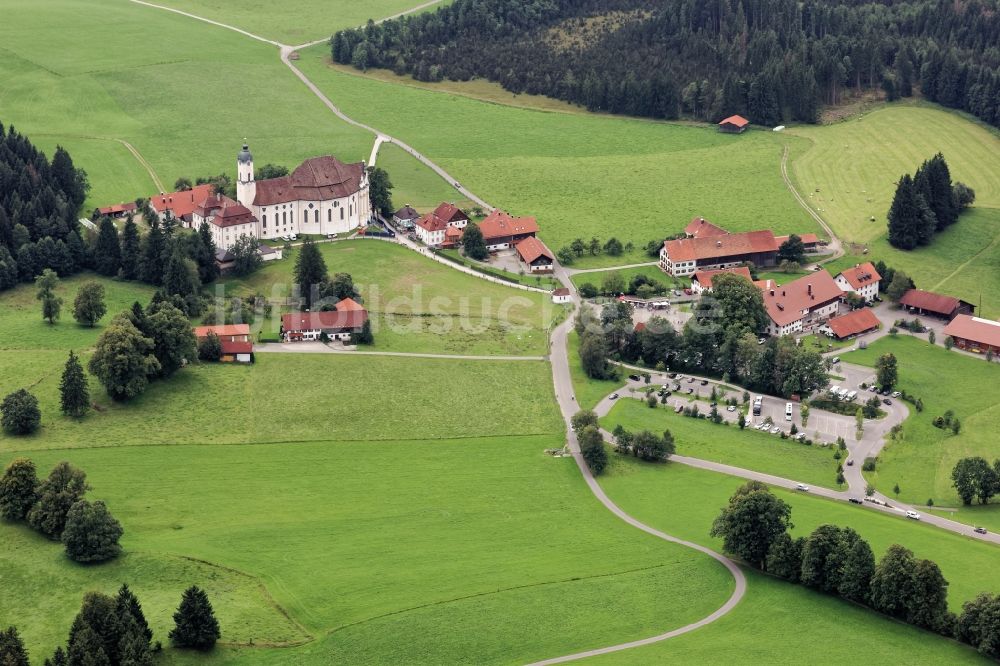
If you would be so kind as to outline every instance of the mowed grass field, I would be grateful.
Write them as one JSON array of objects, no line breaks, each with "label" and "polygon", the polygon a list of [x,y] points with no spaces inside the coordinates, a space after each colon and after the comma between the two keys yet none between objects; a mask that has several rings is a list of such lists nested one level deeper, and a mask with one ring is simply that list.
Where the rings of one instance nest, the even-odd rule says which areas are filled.
[{"label": "mowed grass field", "polygon": [[[872,476],[880,491],[887,494],[898,484],[901,500],[920,505],[932,497],[936,506],[954,507],[961,504],[951,482],[951,472],[956,462],[963,457],[982,456],[991,462],[1000,457],[1000,449],[996,437],[1000,429],[1000,396],[995,392],[1000,370],[995,364],[946,350],[941,345],[931,346],[925,341],[906,335],[895,338],[882,338],[865,349],[843,355],[845,361],[873,366],[880,355],[891,352],[897,357],[899,368],[899,387],[923,400],[924,412],[913,411],[904,424],[902,440],[890,444],[881,452],[877,473]],[[932,426],[932,420],[950,409],[960,419],[962,427],[958,435]]]},{"label": "mowed grass field", "polygon": [[[602,658],[598,661],[633,664],[658,662],[743,664],[750,663],[793,663],[806,658],[810,663],[841,664],[861,653],[870,663],[896,663],[903,653],[908,663],[931,664],[987,663],[973,650],[936,635],[909,627],[848,603],[748,571],[748,594],[733,612],[704,629],[656,645]],[[965,600],[1000,585],[995,567],[996,547],[900,518],[882,515],[870,510],[775,488],[774,492],[791,505],[795,535],[806,535],[822,523],[851,526],[870,542],[878,558],[893,543],[903,544],[918,556],[936,560],[949,584],[949,603],[956,612]],[[632,459],[616,457],[600,483],[614,501],[632,516],[672,534],[719,550],[721,542],[708,536],[711,522],[743,480],[678,464],[642,465]]]},{"label": "mowed grass field", "polygon": [[[921,288],[943,292],[978,304],[981,298],[987,317],[1000,317],[1000,151],[1000,134],[954,112],[927,105],[891,105],[830,126],[799,126],[788,131],[809,141],[809,145],[793,144],[791,172],[800,191],[830,224],[844,241],[869,247],[867,258],[856,252],[829,265],[832,272],[866,259],[879,260],[907,272]],[[957,224],[935,237],[930,245],[907,253],[891,247],[886,240],[886,217],[898,179],[905,173],[913,174],[923,161],[941,151],[948,162],[953,180],[964,182],[976,191],[975,207],[961,217]]]},{"label": "mowed grass field", "polygon": [[714,127],[670,124],[574,113],[548,112],[508,106],[347,73],[329,66],[329,50],[325,44],[303,50],[299,67],[349,115],[402,138],[449,170],[461,182],[491,203],[519,215],[537,216],[543,240],[555,250],[577,237],[617,238],[637,244],[630,256],[588,258],[575,264],[579,267],[596,267],[645,261],[641,248],[649,241],[679,232],[693,216],[702,215],[733,232],[769,226],[777,233],[818,231],[816,226],[788,193],[780,177],[781,139],[768,132],[750,132],[741,136],[720,135]]},{"label": "mowed grass field", "polygon": [[[518,290],[463,273],[397,244],[376,240],[355,240],[318,244],[330,274],[350,272],[371,316],[375,343],[370,349],[380,351],[431,353],[518,355],[544,356],[548,350],[548,329],[566,306],[552,304],[549,294]],[[269,263],[248,277],[222,281],[218,288],[231,295],[261,294],[280,303],[290,294],[296,251],[294,247],[282,260]],[[281,320],[276,316],[264,324],[265,332],[276,337]]]},{"label": "mowed grass field", "polygon": [[[836,488],[836,464],[831,449],[805,445],[748,428],[741,431],[736,425],[724,425],[676,414],[671,406],[661,406],[651,410],[644,401],[622,398],[614,406],[608,415],[601,419],[601,425],[610,432],[619,425],[632,432],[647,430],[658,434],[668,429],[674,436],[677,454],[723,463],[829,488]],[[698,403],[702,413],[708,412],[705,403]]]},{"label": "mowed grass field", "polygon": [[145,157],[168,189],[179,176],[195,177],[235,171],[235,155],[244,138],[248,139],[258,164],[270,162],[293,167],[308,157],[332,152],[344,161],[367,160],[374,137],[335,118],[278,59],[277,49],[233,32],[163,10],[115,0],[49,0],[27,4],[13,0],[0,0],[0,43],[0,107],[5,125],[13,125],[50,153],[57,143],[66,146],[77,164],[88,172],[93,188],[87,201],[88,208],[156,193],[147,172],[115,139],[127,140]]},{"label": "mowed grass field", "polygon": [[376,166],[385,169],[389,174],[394,187],[392,192],[393,204],[396,210],[408,204],[422,213],[431,211],[443,202],[450,202],[467,211],[475,207],[475,203],[461,196],[460,193],[435,173],[402,149],[392,143],[382,143],[377,156]]}]

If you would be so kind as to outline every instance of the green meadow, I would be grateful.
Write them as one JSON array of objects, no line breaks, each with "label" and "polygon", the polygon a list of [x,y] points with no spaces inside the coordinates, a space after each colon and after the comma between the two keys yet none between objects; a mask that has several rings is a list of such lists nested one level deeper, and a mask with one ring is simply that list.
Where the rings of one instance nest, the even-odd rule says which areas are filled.
[{"label": "green meadow", "polygon": [[[900,488],[900,500],[923,506],[930,497],[938,507],[954,507],[961,504],[951,482],[951,471],[960,457],[981,456],[992,462],[1000,456],[995,434],[1000,431],[1000,399],[994,390],[998,375],[997,365],[985,363],[983,359],[947,351],[940,343],[935,347],[922,340],[902,334],[894,338],[882,338],[864,350],[848,353],[843,358],[847,361],[873,366],[880,355],[891,352],[898,358],[899,386],[924,402],[924,412],[918,412],[911,407],[911,416],[904,422],[902,439],[889,443],[880,455],[877,472],[871,476],[882,493],[888,494],[897,483]],[[932,426],[932,420],[950,409],[961,420],[962,428],[958,435]],[[967,512],[969,520],[991,511],[991,506],[981,510]]]},{"label": "green meadow", "polygon": [[[833,459],[831,449],[808,446],[749,428],[741,430],[735,425],[714,424],[706,420],[689,418],[675,413],[672,406],[659,406],[652,410],[641,400],[621,398],[601,421],[602,427],[611,432],[619,425],[632,432],[643,430],[660,433],[668,429],[674,436],[677,454],[718,462],[824,487],[835,488],[837,461]],[[703,402],[698,407],[706,414],[708,407]]]},{"label": "green meadow", "polygon": [[376,165],[389,173],[394,186],[392,193],[394,208],[398,209],[408,204],[422,213],[431,211],[443,202],[450,202],[467,211],[475,207],[475,203],[460,196],[458,192],[438,175],[401,148],[391,143],[383,143],[380,147],[377,158]]},{"label": "green meadow", "polygon": [[601,256],[578,261],[578,267],[596,267],[647,261],[641,249],[647,242],[677,232],[693,217],[700,214],[732,231],[758,229],[764,220],[777,233],[818,231],[816,225],[789,195],[780,176],[781,139],[767,132],[752,132],[738,136],[722,135],[712,127],[651,122],[641,120],[518,108],[348,73],[329,66],[328,47],[320,45],[304,50],[298,66],[348,114],[403,139],[442,166],[487,201],[518,215],[536,215],[543,240],[555,250],[577,237],[606,239],[612,236],[635,243],[634,253],[618,257]]},{"label": "green meadow", "polygon": [[[643,275],[663,285],[673,288],[677,286],[686,286],[690,284],[690,279],[685,279],[675,282],[672,277],[666,274],[656,265],[642,266],[572,274],[571,279],[577,289],[588,282],[599,289],[608,275],[613,274],[619,274],[627,285],[636,275]],[[646,255],[644,261],[655,261]]]}]

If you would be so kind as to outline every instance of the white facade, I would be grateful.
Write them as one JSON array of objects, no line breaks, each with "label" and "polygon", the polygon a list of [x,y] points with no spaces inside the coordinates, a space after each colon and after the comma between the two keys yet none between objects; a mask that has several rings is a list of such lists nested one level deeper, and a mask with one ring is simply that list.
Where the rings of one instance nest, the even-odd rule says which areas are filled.
[{"label": "white facade", "polygon": [[242,236],[250,236],[254,238],[259,238],[259,233],[256,224],[250,223],[233,225],[225,227],[221,227],[211,222],[209,225],[216,248],[229,251]]},{"label": "white facade", "polygon": [[420,241],[426,245],[431,247],[441,245],[445,239],[445,230],[441,229],[429,230],[418,224],[415,228],[415,233]]},{"label": "white facade", "polygon": [[862,297],[867,302],[871,302],[877,297],[879,288],[879,281],[873,281],[868,283],[856,290],[843,275],[838,275],[835,279],[836,283],[845,293],[852,292],[856,293]]},{"label": "white facade", "polygon": [[570,293],[562,294],[557,294],[553,293],[552,299],[553,303],[560,304],[567,304],[572,302],[572,297]]},{"label": "white facade", "polygon": [[825,320],[838,313],[839,307],[839,301],[835,301],[814,309],[806,309],[799,311],[799,318],[794,321],[787,324],[781,325],[776,324],[773,319],[769,320],[767,329],[767,333],[772,336],[780,336],[800,332],[804,330],[805,326],[805,320],[810,318],[810,323],[820,320]]}]

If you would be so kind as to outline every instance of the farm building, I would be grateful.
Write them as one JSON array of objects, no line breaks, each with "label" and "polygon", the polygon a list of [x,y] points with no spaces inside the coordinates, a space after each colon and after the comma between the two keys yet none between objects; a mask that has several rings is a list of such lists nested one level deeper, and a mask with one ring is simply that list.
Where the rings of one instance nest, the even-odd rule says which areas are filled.
[{"label": "farm building", "polygon": [[248,324],[231,324],[194,327],[194,334],[200,344],[212,332],[218,337],[221,344],[222,352],[221,361],[226,362],[253,363],[252,345],[250,334],[250,328]]},{"label": "farm building", "polygon": [[775,265],[776,261],[778,245],[772,232],[768,230],[713,236],[705,236],[665,241],[660,253],[660,269],[674,277],[690,275],[700,270],[714,270],[735,267],[750,262],[759,267]]},{"label": "farm building", "polygon": [[527,237],[535,237],[538,231],[538,226],[535,217],[526,217],[516,218],[497,208],[489,214],[479,225],[481,231],[488,250],[493,251],[510,248]]},{"label": "farm building", "polygon": [[563,287],[553,290],[552,297],[553,302],[559,304],[568,303],[572,302],[572,297],[570,289]]},{"label": "farm building", "polygon": [[393,216],[393,222],[400,228],[409,230],[414,228],[415,222],[420,216],[416,210],[407,204],[395,212]]},{"label": "farm building", "polygon": [[121,218],[133,213],[138,209],[134,202],[127,202],[98,208],[99,215],[115,218]]},{"label": "farm building", "polygon": [[952,338],[957,348],[976,353],[982,353],[991,352],[995,354],[1000,352],[1000,322],[985,319],[965,314],[959,314],[944,328],[944,334]]},{"label": "farm building", "polygon": [[[441,203],[435,210],[418,218],[415,223],[415,232],[421,242],[429,246],[439,246],[445,244],[449,230],[453,230],[450,239],[451,244],[456,243],[460,238],[462,230],[467,226],[469,219],[467,215],[453,204],[449,203]],[[455,235],[454,231],[458,231],[458,236]]]},{"label": "farm building", "polygon": [[825,323],[828,318],[837,314],[843,293],[829,273],[823,270],[799,278],[783,286],[779,286],[763,291],[764,304],[770,319],[767,330],[770,335],[777,336],[811,329]]},{"label": "farm building", "polygon": [[718,123],[719,131],[727,133],[742,133],[750,124],[748,120],[739,115],[733,115],[724,119]]},{"label": "farm building", "polygon": [[[814,233],[797,234],[798,235],[806,252],[816,251],[818,249],[820,242],[818,236]],[[776,236],[776,241],[780,247],[784,243],[790,238],[790,235],[784,235],[782,236]]]},{"label": "farm building", "polygon": [[517,243],[515,247],[520,260],[526,265],[529,273],[550,273],[553,269],[554,255],[543,242],[533,236],[524,239]]},{"label": "farm building", "polygon": [[169,193],[161,193],[156,196],[150,197],[149,204],[160,221],[165,220],[168,215],[174,219],[181,221],[186,226],[191,226],[192,220],[192,214],[197,207],[214,194],[214,185],[210,184],[195,185],[192,189]]},{"label": "farm building", "polygon": [[870,261],[845,270],[838,274],[835,279],[838,285],[845,293],[850,292],[856,293],[867,302],[872,302],[878,295],[881,276]]},{"label": "farm building", "polygon": [[832,318],[824,325],[819,328],[821,332],[841,340],[864,334],[879,328],[880,322],[872,310],[868,308],[861,308],[844,315]]},{"label": "farm building", "polygon": [[688,238],[695,238],[707,236],[716,236],[729,234],[729,232],[713,224],[702,217],[694,217],[688,224],[683,231]]},{"label": "farm building", "polygon": [[696,271],[692,277],[691,284],[691,289],[693,293],[698,294],[712,291],[712,279],[716,276],[721,274],[730,273],[746,278],[749,282],[753,280],[749,269],[745,266],[738,267],[718,270]]},{"label": "farm building", "polygon": [[910,289],[902,297],[899,302],[901,306],[906,308],[910,313],[936,316],[950,321],[960,314],[970,315],[974,314],[974,305],[954,297],[917,289]]},{"label": "farm building", "polygon": [[271,239],[293,234],[318,234],[325,235],[350,231],[362,226],[373,218],[366,165],[362,162],[347,164],[330,155],[308,159],[286,176],[259,181],[255,181],[253,157],[245,143],[237,156],[237,201],[248,209],[260,222],[260,238]]},{"label": "farm building", "polygon": [[363,306],[352,299],[348,298],[337,302],[335,311],[298,312],[284,314],[282,318],[282,335],[287,342],[320,340],[324,335],[330,339],[345,341],[350,339],[352,333],[360,331],[368,319],[368,312]]}]

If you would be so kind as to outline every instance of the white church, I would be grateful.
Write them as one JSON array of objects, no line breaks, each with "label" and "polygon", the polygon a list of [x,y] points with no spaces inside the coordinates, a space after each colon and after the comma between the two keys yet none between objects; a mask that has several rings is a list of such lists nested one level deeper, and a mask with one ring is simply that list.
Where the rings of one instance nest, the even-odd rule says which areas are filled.
[{"label": "white church", "polygon": [[308,159],[287,176],[259,181],[255,181],[253,156],[245,143],[237,157],[237,187],[236,192],[238,203],[247,208],[256,220],[256,237],[264,239],[272,239],[294,234],[317,234],[324,235],[349,232],[373,220],[369,191],[369,181],[365,163],[344,164],[331,155]]}]

